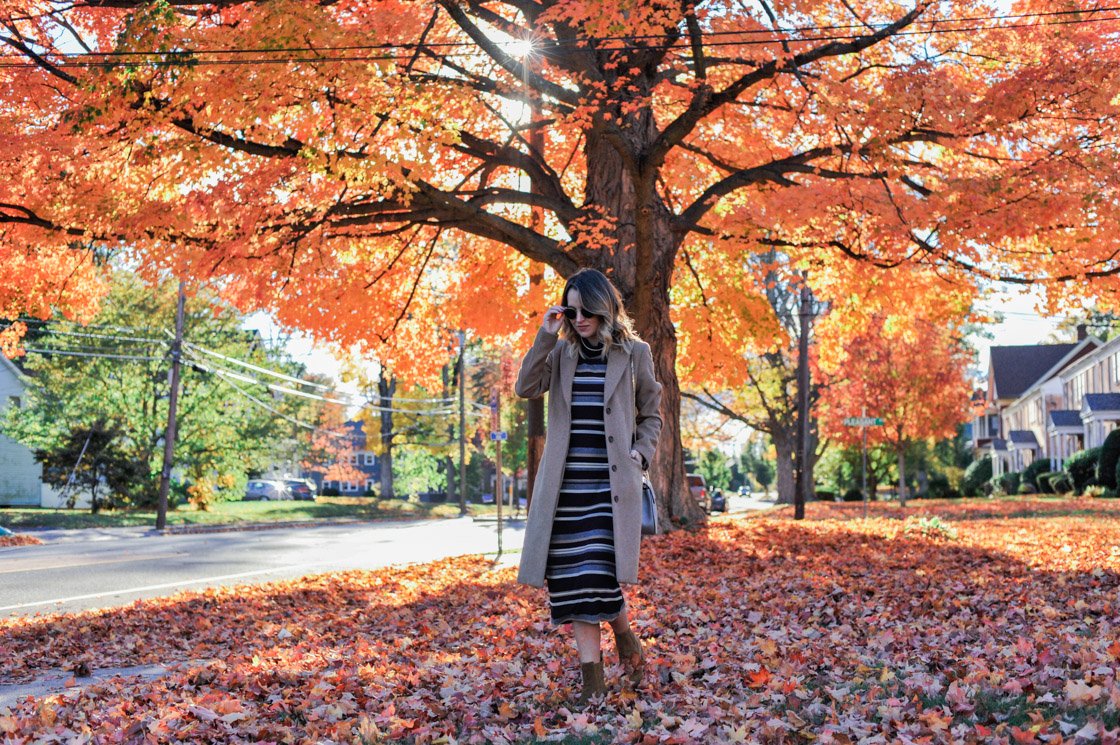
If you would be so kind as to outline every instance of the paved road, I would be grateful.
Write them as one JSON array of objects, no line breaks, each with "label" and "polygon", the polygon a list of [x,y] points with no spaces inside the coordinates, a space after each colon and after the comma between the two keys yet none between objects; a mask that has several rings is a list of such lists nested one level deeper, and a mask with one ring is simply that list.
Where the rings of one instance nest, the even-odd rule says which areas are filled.
[{"label": "paved road", "polygon": [[[120,606],[142,598],[164,597],[180,590],[257,583],[345,569],[368,569],[466,554],[497,551],[496,524],[459,519],[367,523],[347,525],[163,536],[145,528],[128,528],[35,532],[47,545],[0,548],[0,615],[15,616]],[[523,525],[507,523],[503,532],[503,546],[507,551],[521,548]]]},{"label": "paved road", "polygon": [[[369,569],[475,553],[490,553],[497,550],[496,522],[459,519],[364,523],[345,525],[163,536],[145,528],[124,528],[34,531],[47,545],[0,548],[0,615],[20,616],[120,606],[142,598],[165,597],[181,590],[258,583],[344,569]],[[772,506],[770,499],[729,496],[730,512],[752,511]],[[523,538],[523,522],[506,523],[502,545],[507,552],[520,549]]]}]

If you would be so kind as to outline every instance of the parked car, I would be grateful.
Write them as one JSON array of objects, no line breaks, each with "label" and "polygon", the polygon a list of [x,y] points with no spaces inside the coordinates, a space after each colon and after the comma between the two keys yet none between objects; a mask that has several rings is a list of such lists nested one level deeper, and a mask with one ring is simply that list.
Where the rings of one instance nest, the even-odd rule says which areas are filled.
[{"label": "parked car", "polygon": [[686,474],[686,480],[692,495],[704,512],[710,512],[710,503],[705,480],[703,476],[699,474]]},{"label": "parked car", "polygon": [[304,480],[285,480],[284,483],[291,491],[294,499],[299,500],[314,500],[315,496],[314,492],[310,486]]},{"label": "parked car", "polygon": [[739,487],[738,494],[741,496],[751,496],[752,491],[750,485],[743,485]]},{"label": "parked car", "polygon": [[267,480],[250,480],[247,485],[243,501],[264,501],[293,500],[293,491],[283,481]]},{"label": "parked car", "polygon": [[716,487],[713,491],[710,502],[710,511],[713,512],[717,511],[725,513],[727,512],[727,503],[725,494],[722,488]]}]

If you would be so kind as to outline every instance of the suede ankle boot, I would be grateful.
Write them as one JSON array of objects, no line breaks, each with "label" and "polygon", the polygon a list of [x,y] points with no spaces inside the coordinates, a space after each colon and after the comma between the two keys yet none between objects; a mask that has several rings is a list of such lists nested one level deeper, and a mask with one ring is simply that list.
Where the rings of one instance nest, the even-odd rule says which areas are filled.
[{"label": "suede ankle boot", "polygon": [[582,690],[576,706],[580,708],[587,706],[593,697],[600,696],[607,692],[602,661],[589,663],[581,663]]},{"label": "suede ankle boot", "polygon": [[638,637],[632,630],[628,630],[615,636],[617,650],[622,664],[632,685],[639,685],[643,679],[645,662],[644,650]]}]

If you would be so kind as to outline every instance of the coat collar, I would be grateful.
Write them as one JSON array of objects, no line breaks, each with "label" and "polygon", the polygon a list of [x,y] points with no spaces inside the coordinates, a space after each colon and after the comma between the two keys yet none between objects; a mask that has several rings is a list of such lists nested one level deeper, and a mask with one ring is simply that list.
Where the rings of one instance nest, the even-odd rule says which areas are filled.
[{"label": "coat collar", "polygon": [[[604,401],[608,401],[623,376],[629,371],[630,355],[625,354],[620,348],[614,348],[608,356],[604,384]],[[559,350],[560,362],[560,385],[561,393],[565,400],[566,405],[570,407],[572,399],[571,392],[578,359],[569,354],[568,348]]]}]

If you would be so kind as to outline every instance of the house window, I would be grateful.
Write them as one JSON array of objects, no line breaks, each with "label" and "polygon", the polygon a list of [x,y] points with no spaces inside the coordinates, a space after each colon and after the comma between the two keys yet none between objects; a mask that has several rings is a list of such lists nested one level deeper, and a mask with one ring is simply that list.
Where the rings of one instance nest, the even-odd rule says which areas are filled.
[{"label": "house window", "polygon": [[373,479],[367,479],[365,482],[365,489],[368,491],[373,491],[376,484],[376,481]]},{"label": "house window", "polygon": [[374,455],[371,453],[365,453],[365,465],[374,465]]},{"label": "house window", "polygon": [[9,396],[8,401],[9,405],[17,409],[21,408],[21,398],[18,396]]},{"label": "house window", "polygon": [[345,482],[343,491],[350,492],[354,492],[358,491],[358,483],[354,481]]},{"label": "house window", "polygon": [[358,463],[358,455],[356,454],[351,454],[349,457],[349,463],[353,465],[357,465]]}]

